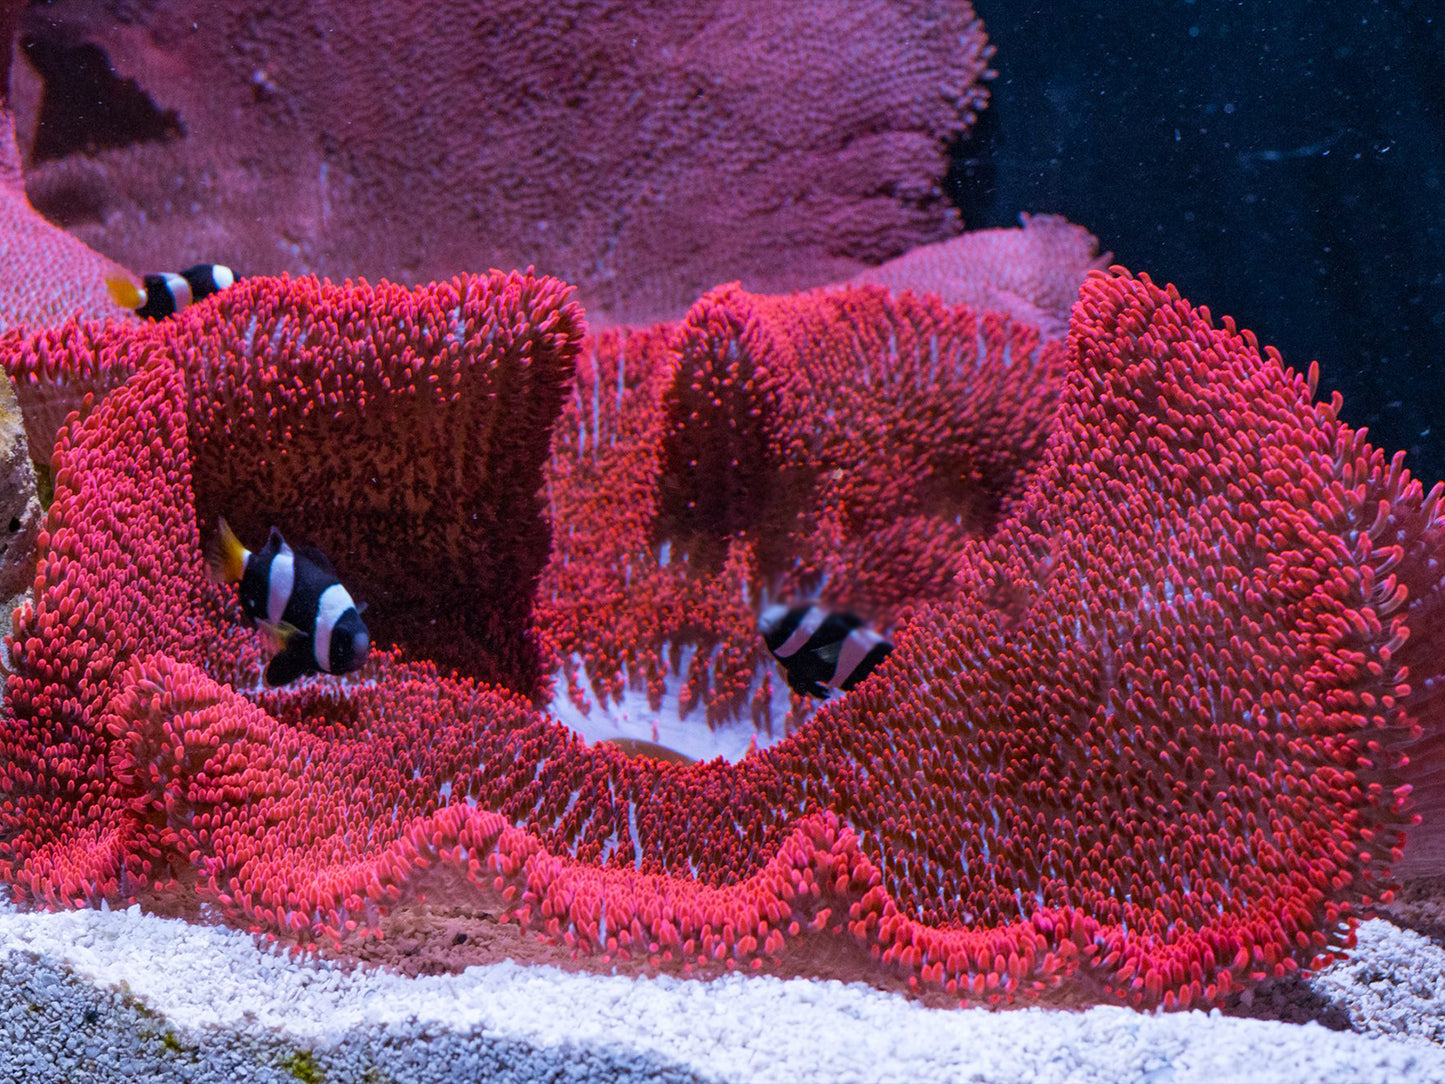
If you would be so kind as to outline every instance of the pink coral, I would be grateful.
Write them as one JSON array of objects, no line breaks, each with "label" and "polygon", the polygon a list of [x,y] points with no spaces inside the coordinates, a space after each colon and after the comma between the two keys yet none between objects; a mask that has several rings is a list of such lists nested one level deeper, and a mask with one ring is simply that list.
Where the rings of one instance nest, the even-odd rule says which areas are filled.
[{"label": "pink coral", "polygon": [[[1440,734],[1440,501],[1311,398],[1312,386],[1226,321],[1122,272],[1089,276],[1064,350],[1024,326],[874,289],[782,299],[716,290],[678,328],[606,333],[582,356],[569,405],[562,405],[580,341],[576,312],[551,280],[497,275],[407,293],[390,288],[247,283],[161,333],[109,330],[119,350],[149,348],[137,374],[63,438],[34,608],[19,615],[8,717],[0,741],[0,873],[28,898],[58,902],[183,888],[256,929],[360,951],[360,938],[421,901],[523,924],[566,949],[615,963],[706,971],[738,966],[848,973],[850,951],[873,978],[981,1000],[1063,989],[1164,1005],[1216,1000],[1242,983],[1310,964],[1349,943],[1354,916],[1384,893],[1408,822],[1406,781],[1439,765],[1404,761],[1410,739]],[[650,645],[627,600],[670,577],[684,596],[669,636],[719,653],[693,686],[703,706],[753,704],[732,651],[763,588],[872,580],[875,605],[897,614],[897,650],[872,678],[823,707],[787,739],[734,763],[668,764],[585,744],[529,702],[527,653],[469,645],[460,674],[439,674],[419,624],[401,624],[360,680],[259,689],[255,642],[201,568],[198,523],[248,494],[304,519],[362,584],[394,582],[444,616],[452,593],[433,556],[537,546],[535,486],[548,492],[554,545],[531,611],[544,647],[625,684],[667,683],[680,657]],[[524,458],[519,478],[466,466],[502,446]],[[498,612],[511,618],[527,584],[502,584]],[[945,550],[915,518],[956,526]],[[424,447],[435,478],[401,478]],[[359,524],[398,521],[348,551]],[[415,524],[441,515],[440,539],[423,539]],[[883,543],[913,559],[877,563]]]},{"label": "pink coral", "polygon": [[[528,618],[533,583],[548,550],[548,530],[535,495],[546,438],[580,338],[579,313],[555,281],[502,274],[435,285],[423,291],[256,280],[165,325],[84,327],[106,339],[105,355],[139,372],[61,438],[54,463],[56,496],[43,534],[35,604],[18,613],[3,753],[6,800],[0,814],[10,860],[24,863],[26,881],[56,898],[121,890],[150,871],[151,854],[105,762],[107,743],[98,723],[118,692],[130,658],[162,653],[201,662],[240,686],[254,683],[258,647],[237,616],[234,600],[199,573],[199,525],[224,510],[248,534],[272,522],[326,547],[362,596],[378,603],[373,630],[424,648],[432,656],[525,689],[540,680]],[[445,587],[449,606],[439,627],[413,590],[417,584]],[[377,543],[401,547],[421,578],[403,581]],[[192,366],[183,372],[170,359],[179,354]]]},{"label": "pink coral", "polygon": [[[124,270],[44,219],[25,196],[13,117],[6,92],[10,57],[7,49],[0,64],[0,337],[18,325],[36,327],[58,325],[70,317],[127,318],[108,297],[104,279]],[[111,374],[94,365],[89,350],[77,351],[87,359],[67,366],[64,372],[47,365],[39,348],[29,354],[29,363],[18,363],[9,369],[22,407],[32,458],[46,464],[55,432],[70,410],[83,407],[85,395],[110,390],[123,374]],[[10,42],[21,14],[18,2],[0,4],[0,41]],[[16,357],[14,345],[0,348],[0,356]],[[10,336],[13,344],[22,341],[17,332]]]},{"label": "pink coral", "polygon": [[1087,271],[1108,265],[1110,254],[1099,255],[1097,240],[1088,231],[1056,215],[1023,215],[1021,229],[976,230],[952,239],[921,246],[879,266],[859,273],[850,281],[855,284],[880,284],[894,291],[909,290],[936,295],[947,303],[1006,312],[1016,320],[1034,325],[1048,338],[1063,338],[1068,330],[1069,314]]},{"label": "pink coral", "polygon": [[675,316],[712,283],[739,276],[761,290],[828,282],[958,229],[941,189],[946,141],[966,129],[985,100],[986,38],[967,0],[844,0],[802,3],[726,0],[689,9],[667,2],[353,4],[327,0],[279,7],[258,2],[130,4],[61,0],[28,11],[22,31],[29,46],[15,74],[31,156],[28,185],[35,202],[87,242],[131,264],[159,270],[210,257],[250,273],[386,274],[424,281],[479,267],[533,265],[577,283],[594,316],[633,321]]},{"label": "pink coral", "polygon": [[96,318],[121,314],[106,293],[105,276],[119,272],[117,265],[43,219],[29,203],[20,182],[19,157],[15,149],[12,118],[0,98],[0,269],[0,332],[21,323],[37,325],[58,323],[75,314]]}]

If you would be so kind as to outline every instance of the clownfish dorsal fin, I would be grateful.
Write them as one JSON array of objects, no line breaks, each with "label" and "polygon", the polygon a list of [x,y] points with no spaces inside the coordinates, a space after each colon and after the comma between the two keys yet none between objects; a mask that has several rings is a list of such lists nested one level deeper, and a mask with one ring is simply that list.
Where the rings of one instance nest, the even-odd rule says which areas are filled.
[{"label": "clownfish dorsal fin", "polygon": [[207,548],[206,558],[208,566],[214,578],[223,583],[235,583],[240,581],[244,573],[247,552],[222,516],[219,520],[217,534],[212,538]]},{"label": "clownfish dorsal fin", "polygon": [[298,639],[306,636],[303,631],[286,621],[272,622],[263,619],[257,622],[257,626],[265,636],[273,651],[279,653],[284,651]]},{"label": "clownfish dorsal fin", "polygon": [[339,579],[333,566],[324,553],[317,547],[308,545],[294,546],[294,551],[297,556],[308,561],[328,576]]},{"label": "clownfish dorsal fin", "polygon": [[119,306],[133,311],[142,308],[146,303],[147,297],[144,289],[127,276],[116,274],[105,279],[107,290],[112,298]]}]

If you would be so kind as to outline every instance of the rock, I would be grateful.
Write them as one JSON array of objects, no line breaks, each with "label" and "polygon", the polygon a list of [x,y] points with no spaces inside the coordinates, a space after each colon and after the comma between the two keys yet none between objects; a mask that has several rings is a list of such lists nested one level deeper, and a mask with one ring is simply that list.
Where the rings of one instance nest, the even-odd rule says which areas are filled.
[{"label": "rock", "polygon": [[[36,565],[36,542],[45,515],[38,497],[35,470],[31,460],[23,420],[13,387],[8,377],[0,373],[0,599],[11,600],[31,587]],[[3,631],[8,634],[12,601],[3,604]]]}]

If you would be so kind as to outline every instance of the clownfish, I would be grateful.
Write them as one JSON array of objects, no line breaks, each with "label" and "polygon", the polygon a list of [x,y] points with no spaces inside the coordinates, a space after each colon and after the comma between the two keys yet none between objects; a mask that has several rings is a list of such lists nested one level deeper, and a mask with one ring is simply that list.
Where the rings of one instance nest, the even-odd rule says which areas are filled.
[{"label": "clownfish", "polygon": [[116,303],[145,319],[159,320],[178,313],[194,302],[200,301],[233,285],[238,278],[230,268],[219,264],[197,264],[178,273],[151,274],[144,276],[141,286],[125,276],[114,276],[106,279],[107,289]]},{"label": "clownfish", "polygon": [[265,669],[265,684],[282,686],[304,675],[322,672],[340,676],[364,665],[369,649],[369,635],[360,615],[363,608],[354,602],[326,557],[315,547],[303,546],[292,549],[273,525],[266,545],[255,553],[244,548],[223,517],[206,557],[217,581],[236,584],[242,609],[267,636],[276,652]]},{"label": "clownfish", "polygon": [[783,667],[788,686],[797,694],[825,698],[830,688],[848,691],[870,674],[894,650],[891,643],[868,628],[862,619],[850,612],[833,612],[815,604],[790,607],[779,604],[766,608],[758,621],[767,648]]}]

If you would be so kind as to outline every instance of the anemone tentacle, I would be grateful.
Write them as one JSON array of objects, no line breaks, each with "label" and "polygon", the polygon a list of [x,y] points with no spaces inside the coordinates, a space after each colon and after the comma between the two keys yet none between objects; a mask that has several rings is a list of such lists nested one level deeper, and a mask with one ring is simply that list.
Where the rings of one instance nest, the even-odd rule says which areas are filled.
[{"label": "anemone tentacle", "polygon": [[[464,278],[420,289],[256,279],[154,331],[112,325],[95,333],[137,373],[62,433],[33,605],[18,614],[0,752],[0,874],[23,898],[53,904],[171,894],[288,941],[354,953],[411,907],[433,906],[521,925],[584,960],[703,973],[739,966],[836,974],[862,960],[871,977],[976,1001],[1063,991],[1165,1006],[1216,1001],[1240,985],[1318,963],[1349,944],[1356,916],[1386,896],[1413,814],[1440,808],[1442,577],[1440,500],[1338,419],[1338,407],[1244,330],[1120,268],[1088,277],[1063,345],[1009,319],[871,288],[771,298],[719,287],[678,324],[590,339],[562,283],[528,273]],[[321,543],[358,586],[383,649],[354,679],[259,688],[259,647],[225,594],[205,577],[200,535],[222,510],[244,530],[280,518]],[[897,649],[870,678],[809,714],[777,721],[752,626],[760,602],[788,591],[838,599],[855,591],[893,628]],[[587,743],[548,712],[558,702],[604,712],[634,686],[656,701],[684,670],[677,708],[704,728],[734,717],[791,732],[737,760],[674,765]],[[1439,845],[1435,818],[1412,830],[1411,850]]]}]

